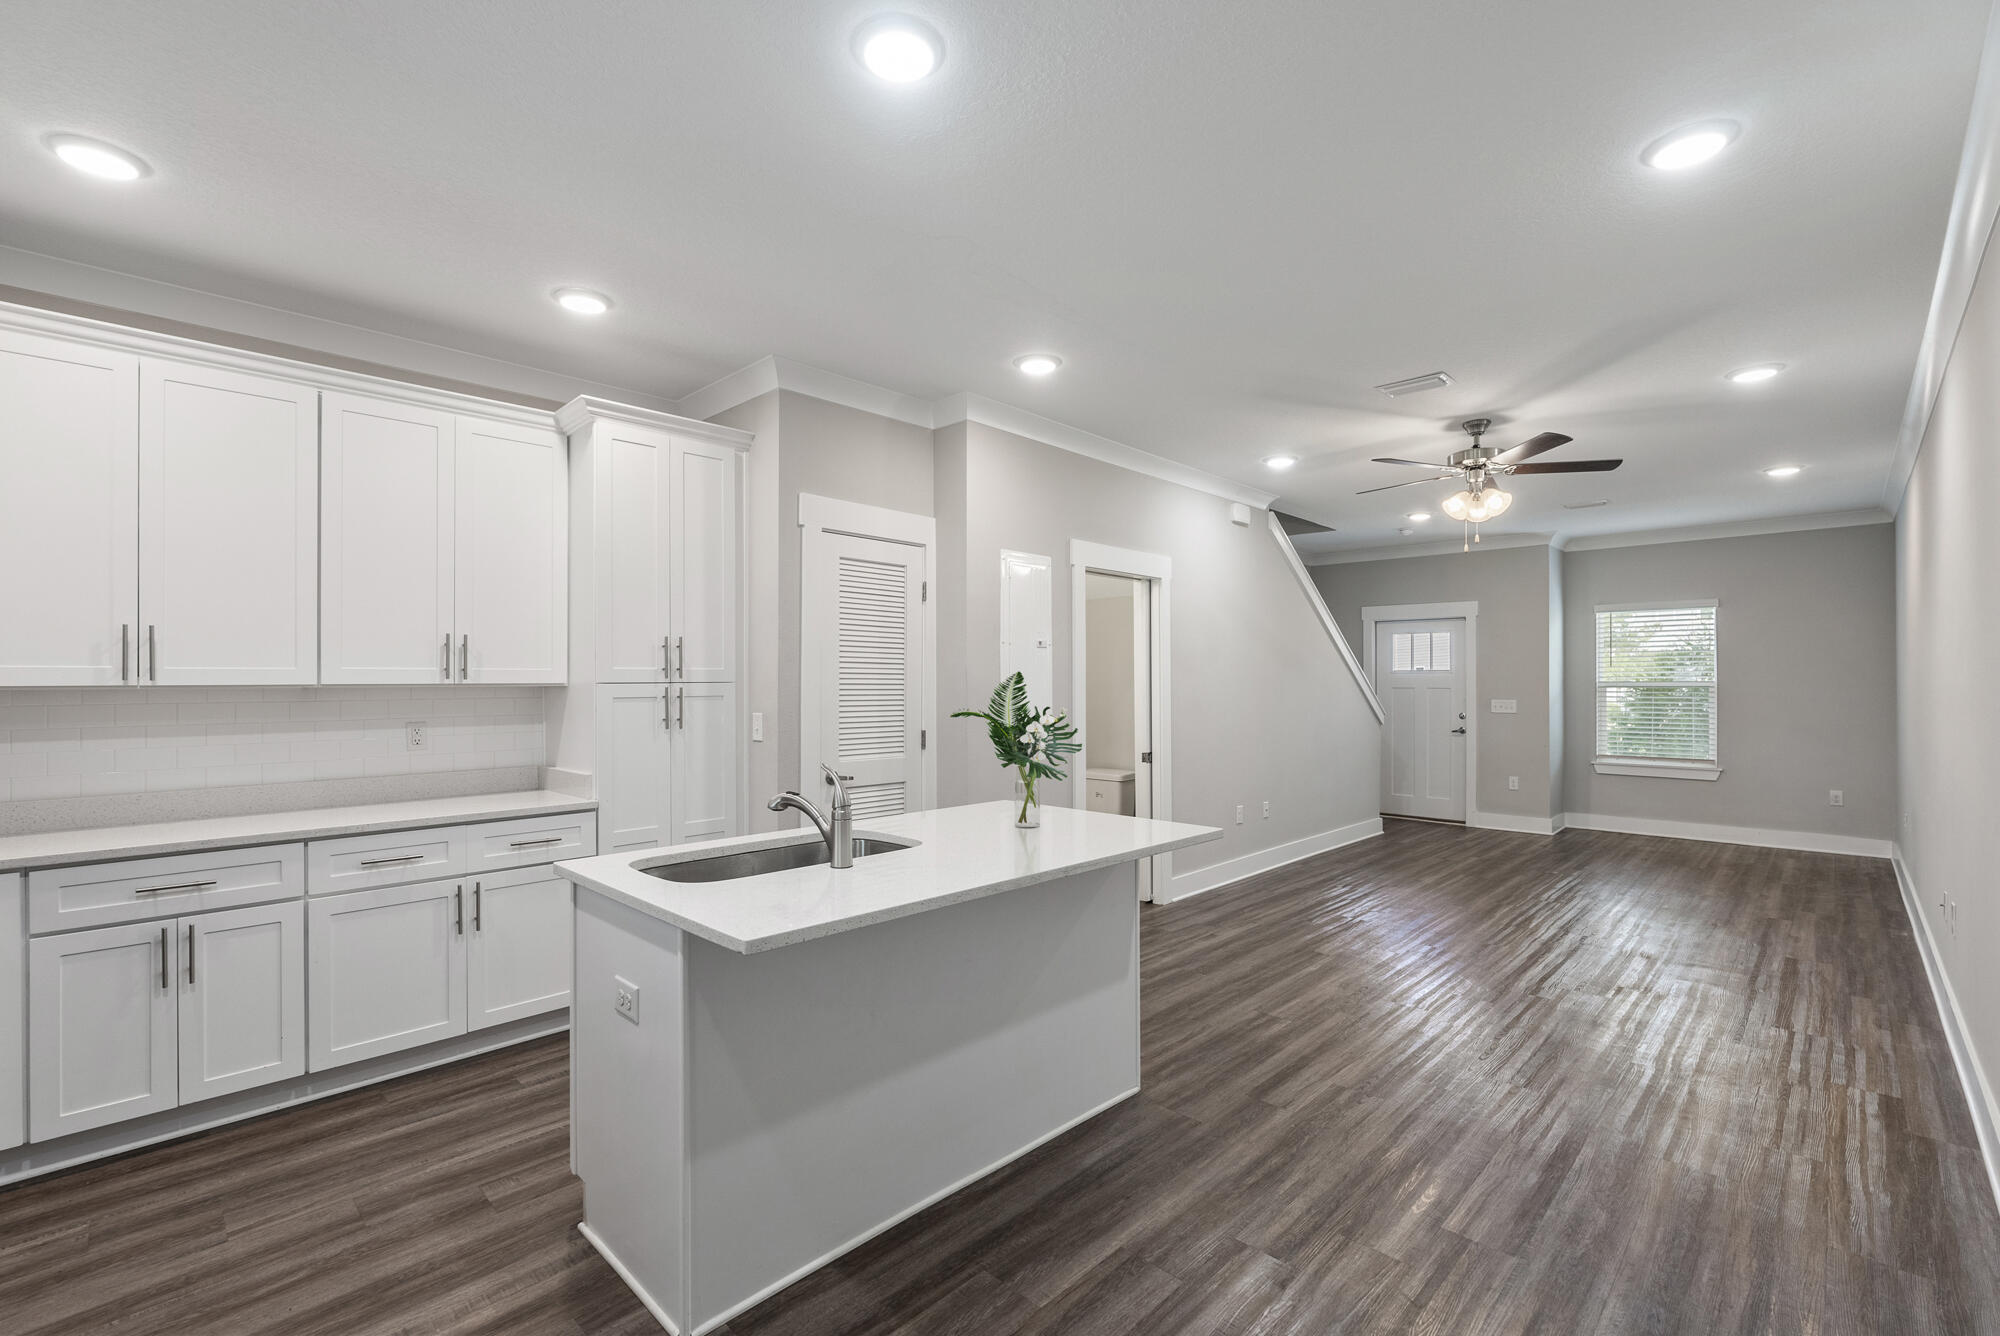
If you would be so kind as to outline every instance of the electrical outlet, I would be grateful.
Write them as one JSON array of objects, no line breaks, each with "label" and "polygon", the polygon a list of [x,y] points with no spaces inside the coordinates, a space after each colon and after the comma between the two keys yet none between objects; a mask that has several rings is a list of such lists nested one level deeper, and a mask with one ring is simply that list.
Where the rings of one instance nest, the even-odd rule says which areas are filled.
[{"label": "electrical outlet", "polygon": [[1508,776],[1508,787],[1510,791],[1518,791],[1520,784],[1518,776]]},{"label": "electrical outlet", "polygon": [[1239,804],[1235,808],[1235,824],[1243,824],[1245,819],[1245,810],[1244,806]]},{"label": "electrical outlet", "polygon": [[406,722],[406,749],[410,751],[424,751],[429,749],[429,736],[427,723],[423,721]]},{"label": "electrical outlet", "polygon": [[1268,820],[1271,815],[1271,804],[1268,800],[1263,802],[1262,807],[1262,815],[1263,819]]},{"label": "electrical outlet", "polygon": [[617,1014],[636,1025],[640,1020],[640,988],[622,977],[614,976],[614,986],[615,990],[614,1005]]},{"label": "electrical outlet", "polygon": [[764,741],[764,716],[762,712],[753,712],[751,716],[751,733],[752,741],[759,742]]},{"label": "electrical outlet", "polygon": [[1836,807],[1840,807],[1844,806],[1844,794],[1842,790],[1835,789],[1829,791],[1828,801],[1830,806]]}]

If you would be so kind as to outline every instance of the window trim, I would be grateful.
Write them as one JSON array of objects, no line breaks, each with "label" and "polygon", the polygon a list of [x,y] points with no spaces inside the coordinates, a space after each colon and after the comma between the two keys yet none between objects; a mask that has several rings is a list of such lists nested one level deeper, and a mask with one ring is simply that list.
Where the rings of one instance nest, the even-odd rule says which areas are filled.
[{"label": "window trim", "polygon": [[[1592,608],[1593,730],[1593,770],[1600,774],[1666,779],[1716,781],[1724,771],[1720,764],[1722,699],[1720,683],[1722,674],[1719,600],[1714,597],[1597,604]],[[1715,756],[1705,761],[1600,754],[1595,750],[1601,726],[1602,680],[1598,652],[1598,615],[1605,613],[1654,611],[1708,608],[1716,613],[1716,627],[1714,664],[1708,685],[1713,695],[1716,733]],[[1657,684],[1619,681],[1610,684],[1643,686]]]}]

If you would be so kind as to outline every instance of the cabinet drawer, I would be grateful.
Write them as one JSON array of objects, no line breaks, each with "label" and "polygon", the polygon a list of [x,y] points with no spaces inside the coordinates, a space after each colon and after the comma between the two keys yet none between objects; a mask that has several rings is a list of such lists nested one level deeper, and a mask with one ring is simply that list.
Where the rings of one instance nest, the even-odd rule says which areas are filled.
[{"label": "cabinet drawer", "polygon": [[315,895],[402,884],[463,874],[468,868],[468,826],[441,826],[412,830],[381,832],[310,843],[307,858],[309,892]]},{"label": "cabinet drawer", "polygon": [[109,925],[299,897],[304,894],[305,846],[295,843],[223,850],[33,871],[29,874],[29,926],[33,934]]},{"label": "cabinet drawer", "polygon": [[594,813],[580,812],[483,824],[471,828],[469,874],[474,875],[505,868],[525,866],[594,855],[596,851],[596,826]]}]

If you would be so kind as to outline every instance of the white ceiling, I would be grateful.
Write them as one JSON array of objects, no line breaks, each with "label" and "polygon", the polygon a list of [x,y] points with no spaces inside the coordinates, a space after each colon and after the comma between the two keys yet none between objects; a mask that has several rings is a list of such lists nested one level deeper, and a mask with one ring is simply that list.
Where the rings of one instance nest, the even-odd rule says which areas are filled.
[{"label": "white ceiling", "polygon": [[[1280,506],[1338,526],[1330,546],[1394,544],[1401,515],[1445,485],[1356,498],[1357,489],[1403,478],[1368,456],[1447,454],[1465,415],[1496,416],[1498,445],[1550,428],[1578,438],[1552,459],[1623,456],[1617,474],[1521,479],[1513,511],[1488,531],[1590,533],[1877,505],[1930,296],[1987,10],[1986,0],[1688,0],[1673,7],[1559,0],[1534,3],[1137,0],[887,0],[884,4],[730,0],[433,0],[273,6],[265,0],[8,0],[0,63],[0,239],[11,245],[674,398],[771,352],[929,399],[968,390],[1284,495]],[[943,70],[912,88],[877,84],[850,55],[852,28],[884,7],[921,13],[946,36]],[[145,155],[158,175],[127,188],[77,178],[39,147],[57,129],[102,136]],[[1669,175],[1640,166],[1638,150],[1668,128],[1713,116],[1743,123],[1737,145],[1707,167]],[[603,288],[619,306],[601,323],[577,321],[547,301],[559,283]],[[1392,402],[1372,385],[1441,368],[1457,386]],[[1772,359],[1793,369],[1754,390],[1724,384],[1723,371]],[[1026,382],[1009,361],[1036,348],[1068,359],[1055,378]],[[1279,481],[1258,462],[1281,449],[1306,461]],[[1784,485],[1758,471],[1784,461],[1808,466]]]}]

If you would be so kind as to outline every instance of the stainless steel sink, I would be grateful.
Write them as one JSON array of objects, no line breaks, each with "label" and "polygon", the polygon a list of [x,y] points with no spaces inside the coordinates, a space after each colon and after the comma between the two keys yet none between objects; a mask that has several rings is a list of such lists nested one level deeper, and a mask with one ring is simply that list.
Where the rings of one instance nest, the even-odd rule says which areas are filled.
[{"label": "stainless steel sink", "polygon": [[[674,882],[699,883],[738,879],[791,869],[830,864],[830,852],[825,840],[809,841],[661,864],[641,869],[650,876]],[[854,837],[852,841],[855,858],[877,855],[911,847],[912,843],[871,837]]]}]

